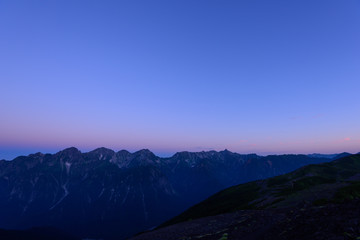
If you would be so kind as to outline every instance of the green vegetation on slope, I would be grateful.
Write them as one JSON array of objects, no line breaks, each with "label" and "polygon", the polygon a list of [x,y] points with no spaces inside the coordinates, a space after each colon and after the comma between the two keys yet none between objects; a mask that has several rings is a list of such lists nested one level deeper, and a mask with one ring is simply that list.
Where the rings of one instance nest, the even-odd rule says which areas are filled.
[{"label": "green vegetation on slope", "polygon": [[272,207],[288,207],[295,206],[304,202],[311,202],[315,205],[322,205],[331,202],[336,202],[360,198],[360,182],[353,179],[360,176],[360,155],[353,155],[328,163],[306,166],[287,174],[263,180],[242,184],[228,188],[210,197],[204,201],[190,208],[183,213],[160,226],[165,226],[202,217],[210,216],[247,209],[262,209]]},{"label": "green vegetation on slope", "polygon": [[231,212],[237,210],[246,209],[250,209],[252,204],[248,204],[256,199],[257,199],[260,186],[255,182],[251,182],[249,183],[243,184],[228,188],[228,189],[221,191],[200,203],[190,208],[182,214],[169,221],[162,225],[163,226],[171,225],[178,222],[187,221],[198,218],[209,216],[217,215],[222,213]]},{"label": "green vegetation on slope", "polygon": [[347,186],[341,188],[335,193],[334,198],[333,200],[337,202],[342,202],[348,200],[359,199],[360,197],[360,181],[356,181]]}]

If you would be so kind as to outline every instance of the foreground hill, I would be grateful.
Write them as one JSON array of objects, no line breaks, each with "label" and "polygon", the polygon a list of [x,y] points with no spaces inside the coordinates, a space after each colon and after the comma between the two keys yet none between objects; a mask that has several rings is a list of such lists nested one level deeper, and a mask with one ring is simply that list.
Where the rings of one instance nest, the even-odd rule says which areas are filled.
[{"label": "foreground hill", "polygon": [[11,229],[25,229],[38,226],[53,226],[80,237],[116,239],[123,239],[141,231],[151,228],[175,216],[191,206],[224,188],[252,180],[261,179],[286,173],[308,164],[326,162],[332,159],[328,156],[285,155],[261,157],[255,154],[241,155],[226,150],[219,152],[214,151],[193,153],[189,152],[180,152],[169,158],[159,158],[147,149],[132,153],[124,150],[117,152],[104,148],[100,148],[87,153],[81,153],[77,148],[69,148],[54,154],[44,154],[40,153],[19,157],[11,161],[0,161],[0,228]]},{"label": "foreground hill", "polygon": [[0,239],[3,240],[50,240],[48,239],[55,240],[80,240],[80,239],[58,230],[58,229],[53,228],[49,227],[42,227],[38,228],[34,228],[25,230],[8,230],[0,229]]},{"label": "foreground hill", "polygon": [[310,239],[325,240],[350,240],[359,239],[360,233],[360,200],[350,200],[342,203],[330,203],[324,206],[316,206],[306,205],[290,208],[269,209],[261,210],[239,210],[234,212],[201,218],[180,223],[161,228],[151,232],[144,233],[133,238],[130,240],[152,240],[156,239],[177,240],[189,240],[193,239],[210,240],[229,240],[233,239],[250,240],[306,240]]},{"label": "foreground hill", "polygon": [[133,239],[191,239],[195,238],[208,239],[266,239],[360,239],[360,155],[353,155],[333,161],[333,162],[307,166],[290,173],[260,181],[256,181],[228,188],[214,195],[167,222],[159,230],[140,235]]}]

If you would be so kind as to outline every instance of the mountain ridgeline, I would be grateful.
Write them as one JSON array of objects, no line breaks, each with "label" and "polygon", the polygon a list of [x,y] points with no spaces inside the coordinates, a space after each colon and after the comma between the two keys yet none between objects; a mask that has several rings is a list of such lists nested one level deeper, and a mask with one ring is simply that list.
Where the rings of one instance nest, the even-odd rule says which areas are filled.
[{"label": "mountain ridgeline", "polygon": [[312,155],[276,155],[263,157],[255,154],[242,155],[225,150],[218,152],[214,151],[204,152],[180,152],[169,158],[161,158],[156,156],[148,150],[142,150],[132,153],[124,150],[117,152],[104,148],[99,148],[91,152],[81,153],[77,148],[69,148],[54,154],[45,154],[39,153],[18,157],[11,161],[0,160],[0,228],[9,229],[25,229],[41,226],[55,227],[79,237],[86,238],[123,239],[144,230],[152,228],[177,215],[188,208],[222,189],[238,184],[284,174],[306,165],[331,161],[338,156]]},{"label": "mountain ridgeline", "polygon": [[255,181],[234,186],[221,191],[187,210],[185,212],[164,224],[165,226],[192,219],[215,215],[247,209],[257,209],[280,208],[293,207],[301,203],[321,205],[331,202],[340,202],[347,199],[360,198],[360,155],[358,154],[330,162],[316,165],[309,165],[296,170],[290,173],[262,180]]},{"label": "mountain ridgeline", "polygon": [[297,240],[310,239],[360,239],[360,155],[358,154],[321,164],[314,164],[303,167],[290,173],[262,180],[242,184],[228,188],[219,192],[190,208],[178,216],[163,224],[157,230],[142,234],[134,238],[134,240],[167,239],[250,239],[255,240],[260,239],[279,240],[293,239]]}]

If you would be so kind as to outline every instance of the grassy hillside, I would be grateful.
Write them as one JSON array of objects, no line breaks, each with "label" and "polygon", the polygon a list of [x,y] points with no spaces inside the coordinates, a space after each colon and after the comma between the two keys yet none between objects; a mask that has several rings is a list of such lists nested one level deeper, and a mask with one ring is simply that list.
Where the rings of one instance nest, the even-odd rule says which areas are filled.
[{"label": "grassy hillside", "polygon": [[190,208],[183,213],[160,226],[161,227],[208,216],[212,216],[225,213],[233,212],[239,210],[252,209],[286,208],[301,205],[325,205],[329,203],[340,203],[347,200],[351,200],[360,198],[360,154],[342,158],[329,163],[319,164],[306,166],[287,174],[263,180],[238,185],[224,190],[210,197],[204,201]]}]

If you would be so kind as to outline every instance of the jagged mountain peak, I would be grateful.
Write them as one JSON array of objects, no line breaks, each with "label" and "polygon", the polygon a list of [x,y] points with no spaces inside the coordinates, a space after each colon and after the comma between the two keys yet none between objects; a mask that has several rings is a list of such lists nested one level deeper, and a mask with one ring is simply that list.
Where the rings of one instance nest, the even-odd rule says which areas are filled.
[{"label": "jagged mountain peak", "polygon": [[213,155],[218,153],[220,153],[214,150],[210,150],[212,151],[208,151],[194,152],[184,151],[178,152],[173,155],[173,157],[179,158],[180,157],[194,157],[194,156],[202,158]]},{"label": "jagged mountain peak", "polygon": [[160,163],[159,158],[153,153],[150,150],[146,149],[142,149],[132,154],[132,159],[130,165],[131,166],[141,166],[150,165],[158,163]]},{"label": "jagged mountain peak", "polygon": [[133,153],[134,158],[139,159],[154,160],[160,158],[158,157],[154,154],[154,153],[147,149],[143,149]]},{"label": "jagged mountain peak", "polygon": [[33,154],[29,154],[29,157],[42,157],[45,155],[43,153],[39,152]]},{"label": "jagged mountain peak", "polygon": [[250,158],[259,158],[259,157],[256,153],[241,155],[237,153],[229,151],[230,150],[225,149],[225,150],[219,152],[214,150],[208,151],[194,152],[190,152],[186,151],[178,152],[172,156],[172,158],[185,160],[186,159],[191,160],[195,160],[211,158],[217,158],[218,160],[223,159],[226,157],[234,157],[239,158],[243,157]]},{"label": "jagged mountain peak", "polygon": [[62,161],[67,161],[71,162],[78,161],[83,159],[83,155],[82,155],[81,151],[74,147],[69,147],[71,148],[67,148],[59,152],[54,155],[55,158],[59,158],[61,162]]},{"label": "jagged mountain peak", "polygon": [[187,151],[180,151],[182,152],[177,152],[171,157],[174,158],[185,157],[189,155],[191,153]]},{"label": "jagged mountain peak", "polygon": [[93,153],[103,153],[101,154],[106,153],[104,154],[108,153],[109,154],[116,153],[111,149],[103,147],[98,147],[100,148],[97,148],[91,151]]},{"label": "jagged mountain peak", "polygon": [[144,155],[155,156],[155,154],[148,149],[143,149],[139,150],[133,153],[135,155]]},{"label": "jagged mountain peak", "polygon": [[129,151],[125,150],[121,150],[117,152],[116,155],[116,159],[122,161],[123,159],[130,158],[132,155]]},{"label": "jagged mountain peak", "polygon": [[115,151],[112,150],[104,147],[101,147],[87,153],[85,154],[88,156],[95,159],[104,160],[108,160],[112,159],[115,155]]},{"label": "jagged mountain peak", "polygon": [[174,155],[173,156],[171,161],[176,164],[175,168],[179,167],[183,165],[193,167],[191,168],[202,165],[203,166],[208,165],[204,162],[212,161],[216,159],[219,160],[219,152],[213,151],[209,151],[195,152],[181,151],[183,152],[178,152]]},{"label": "jagged mountain peak", "polygon": [[219,151],[220,154],[228,156],[231,155],[241,155],[252,156],[257,157],[258,155],[254,153],[246,154],[241,154],[234,152],[227,150],[229,149],[225,149],[221,151]]},{"label": "jagged mountain peak", "polygon": [[147,149],[143,149],[132,153],[131,153],[126,150],[122,150],[116,153],[114,157],[112,157],[110,161],[115,164],[120,168],[127,168],[132,167],[130,168],[141,166],[151,165],[155,165],[160,163],[160,158],[155,155],[154,153]]},{"label": "jagged mountain peak", "polygon": [[67,148],[63,150],[58,152],[57,154],[81,154],[81,151],[75,147],[71,147]]},{"label": "jagged mountain peak", "polygon": [[128,151],[123,149],[123,150],[118,151],[117,154],[132,154]]}]

